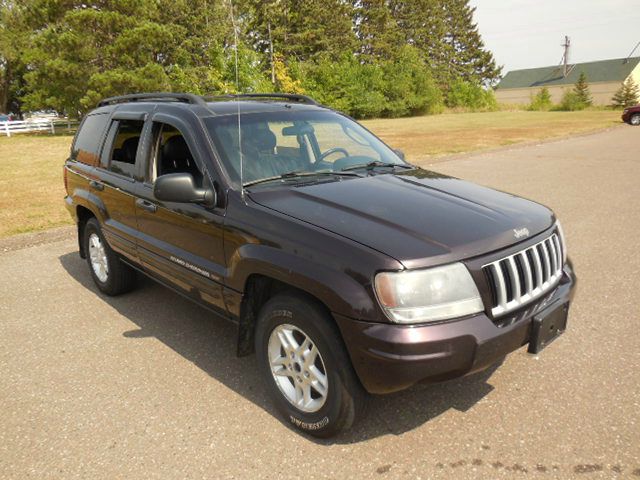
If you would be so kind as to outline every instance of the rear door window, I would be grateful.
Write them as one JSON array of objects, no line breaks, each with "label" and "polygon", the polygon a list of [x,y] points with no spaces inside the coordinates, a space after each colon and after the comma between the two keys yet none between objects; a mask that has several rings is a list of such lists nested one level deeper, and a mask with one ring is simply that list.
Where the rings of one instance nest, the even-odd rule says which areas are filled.
[{"label": "rear door window", "polygon": [[140,120],[115,120],[110,127],[108,137],[111,142],[107,142],[107,149],[103,152],[103,156],[108,155],[103,163],[107,165],[108,170],[118,174],[133,178],[136,176],[136,161],[138,149],[144,125],[144,121]]},{"label": "rear door window", "polygon": [[99,162],[99,153],[108,121],[109,116],[106,114],[94,114],[85,117],[73,143],[71,154],[72,159],[88,165],[97,166]]}]

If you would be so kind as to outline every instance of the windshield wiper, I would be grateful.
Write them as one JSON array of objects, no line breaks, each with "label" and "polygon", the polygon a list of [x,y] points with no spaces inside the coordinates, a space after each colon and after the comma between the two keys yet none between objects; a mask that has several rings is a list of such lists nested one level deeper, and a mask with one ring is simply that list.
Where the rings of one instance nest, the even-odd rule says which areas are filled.
[{"label": "windshield wiper", "polygon": [[256,180],[244,183],[243,186],[246,187],[269,182],[294,178],[318,176],[345,176],[360,177],[360,175],[354,172],[336,171],[291,171],[279,175]]},{"label": "windshield wiper", "polygon": [[378,167],[396,167],[408,169],[413,169],[417,167],[407,164],[400,164],[388,162],[377,161],[373,161],[365,164],[358,164],[346,167],[340,170],[343,171],[347,171],[365,168],[368,170],[371,170]]}]

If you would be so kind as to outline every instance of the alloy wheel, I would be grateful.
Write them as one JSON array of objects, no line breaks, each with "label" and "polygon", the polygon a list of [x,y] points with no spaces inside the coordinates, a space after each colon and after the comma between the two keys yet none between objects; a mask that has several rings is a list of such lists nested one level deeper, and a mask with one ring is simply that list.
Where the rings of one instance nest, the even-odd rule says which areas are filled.
[{"label": "alloy wheel", "polygon": [[268,353],[270,368],[277,386],[281,392],[289,402],[301,411],[309,413],[317,412],[326,402],[329,388],[327,371],[321,355],[316,345],[307,334],[298,327],[288,324],[281,324],[274,328],[270,335],[268,345]]},{"label": "alloy wheel", "polygon": [[95,233],[90,233],[88,244],[89,246],[89,254],[92,270],[100,282],[105,283],[108,278],[109,269],[106,250],[104,245],[99,236]]}]

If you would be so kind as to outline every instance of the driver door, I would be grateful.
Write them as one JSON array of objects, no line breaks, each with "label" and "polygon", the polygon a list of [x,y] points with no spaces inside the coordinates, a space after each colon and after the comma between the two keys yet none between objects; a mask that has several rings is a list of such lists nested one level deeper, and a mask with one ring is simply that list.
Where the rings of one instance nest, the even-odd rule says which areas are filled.
[{"label": "driver door", "polygon": [[209,174],[205,174],[202,159],[197,156],[196,140],[188,128],[173,117],[165,117],[161,114],[156,114],[151,121],[149,141],[145,147],[146,163],[145,180],[139,187],[135,204],[138,226],[140,234],[138,248],[139,257],[145,268],[152,275],[198,301],[226,313],[222,292],[222,285],[225,269],[225,260],[223,246],[223,228],[224,210],[219,208],[207,208],[202,205],[161,201],[155,198],[153,191],[154,182],[159,176],[172,173],[188,173],[192,175],[196,184],[201,187],[212,184]]}]

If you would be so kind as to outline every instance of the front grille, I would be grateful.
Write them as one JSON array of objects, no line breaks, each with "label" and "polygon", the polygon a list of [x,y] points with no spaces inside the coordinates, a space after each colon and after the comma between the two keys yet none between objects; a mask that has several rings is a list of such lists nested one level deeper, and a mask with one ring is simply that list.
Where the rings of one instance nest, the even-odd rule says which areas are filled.
[{"label": "front grille", "polygon": [[483,266],[483,270],[489,280],[492,291],[492,301],[491,312],[494,318],[513,311],[539,297],[552,288],[557,284],[562,274],[563,259],[562,246],[558,236],[554,233],[543,241],[528,247],[514,254]]}]

